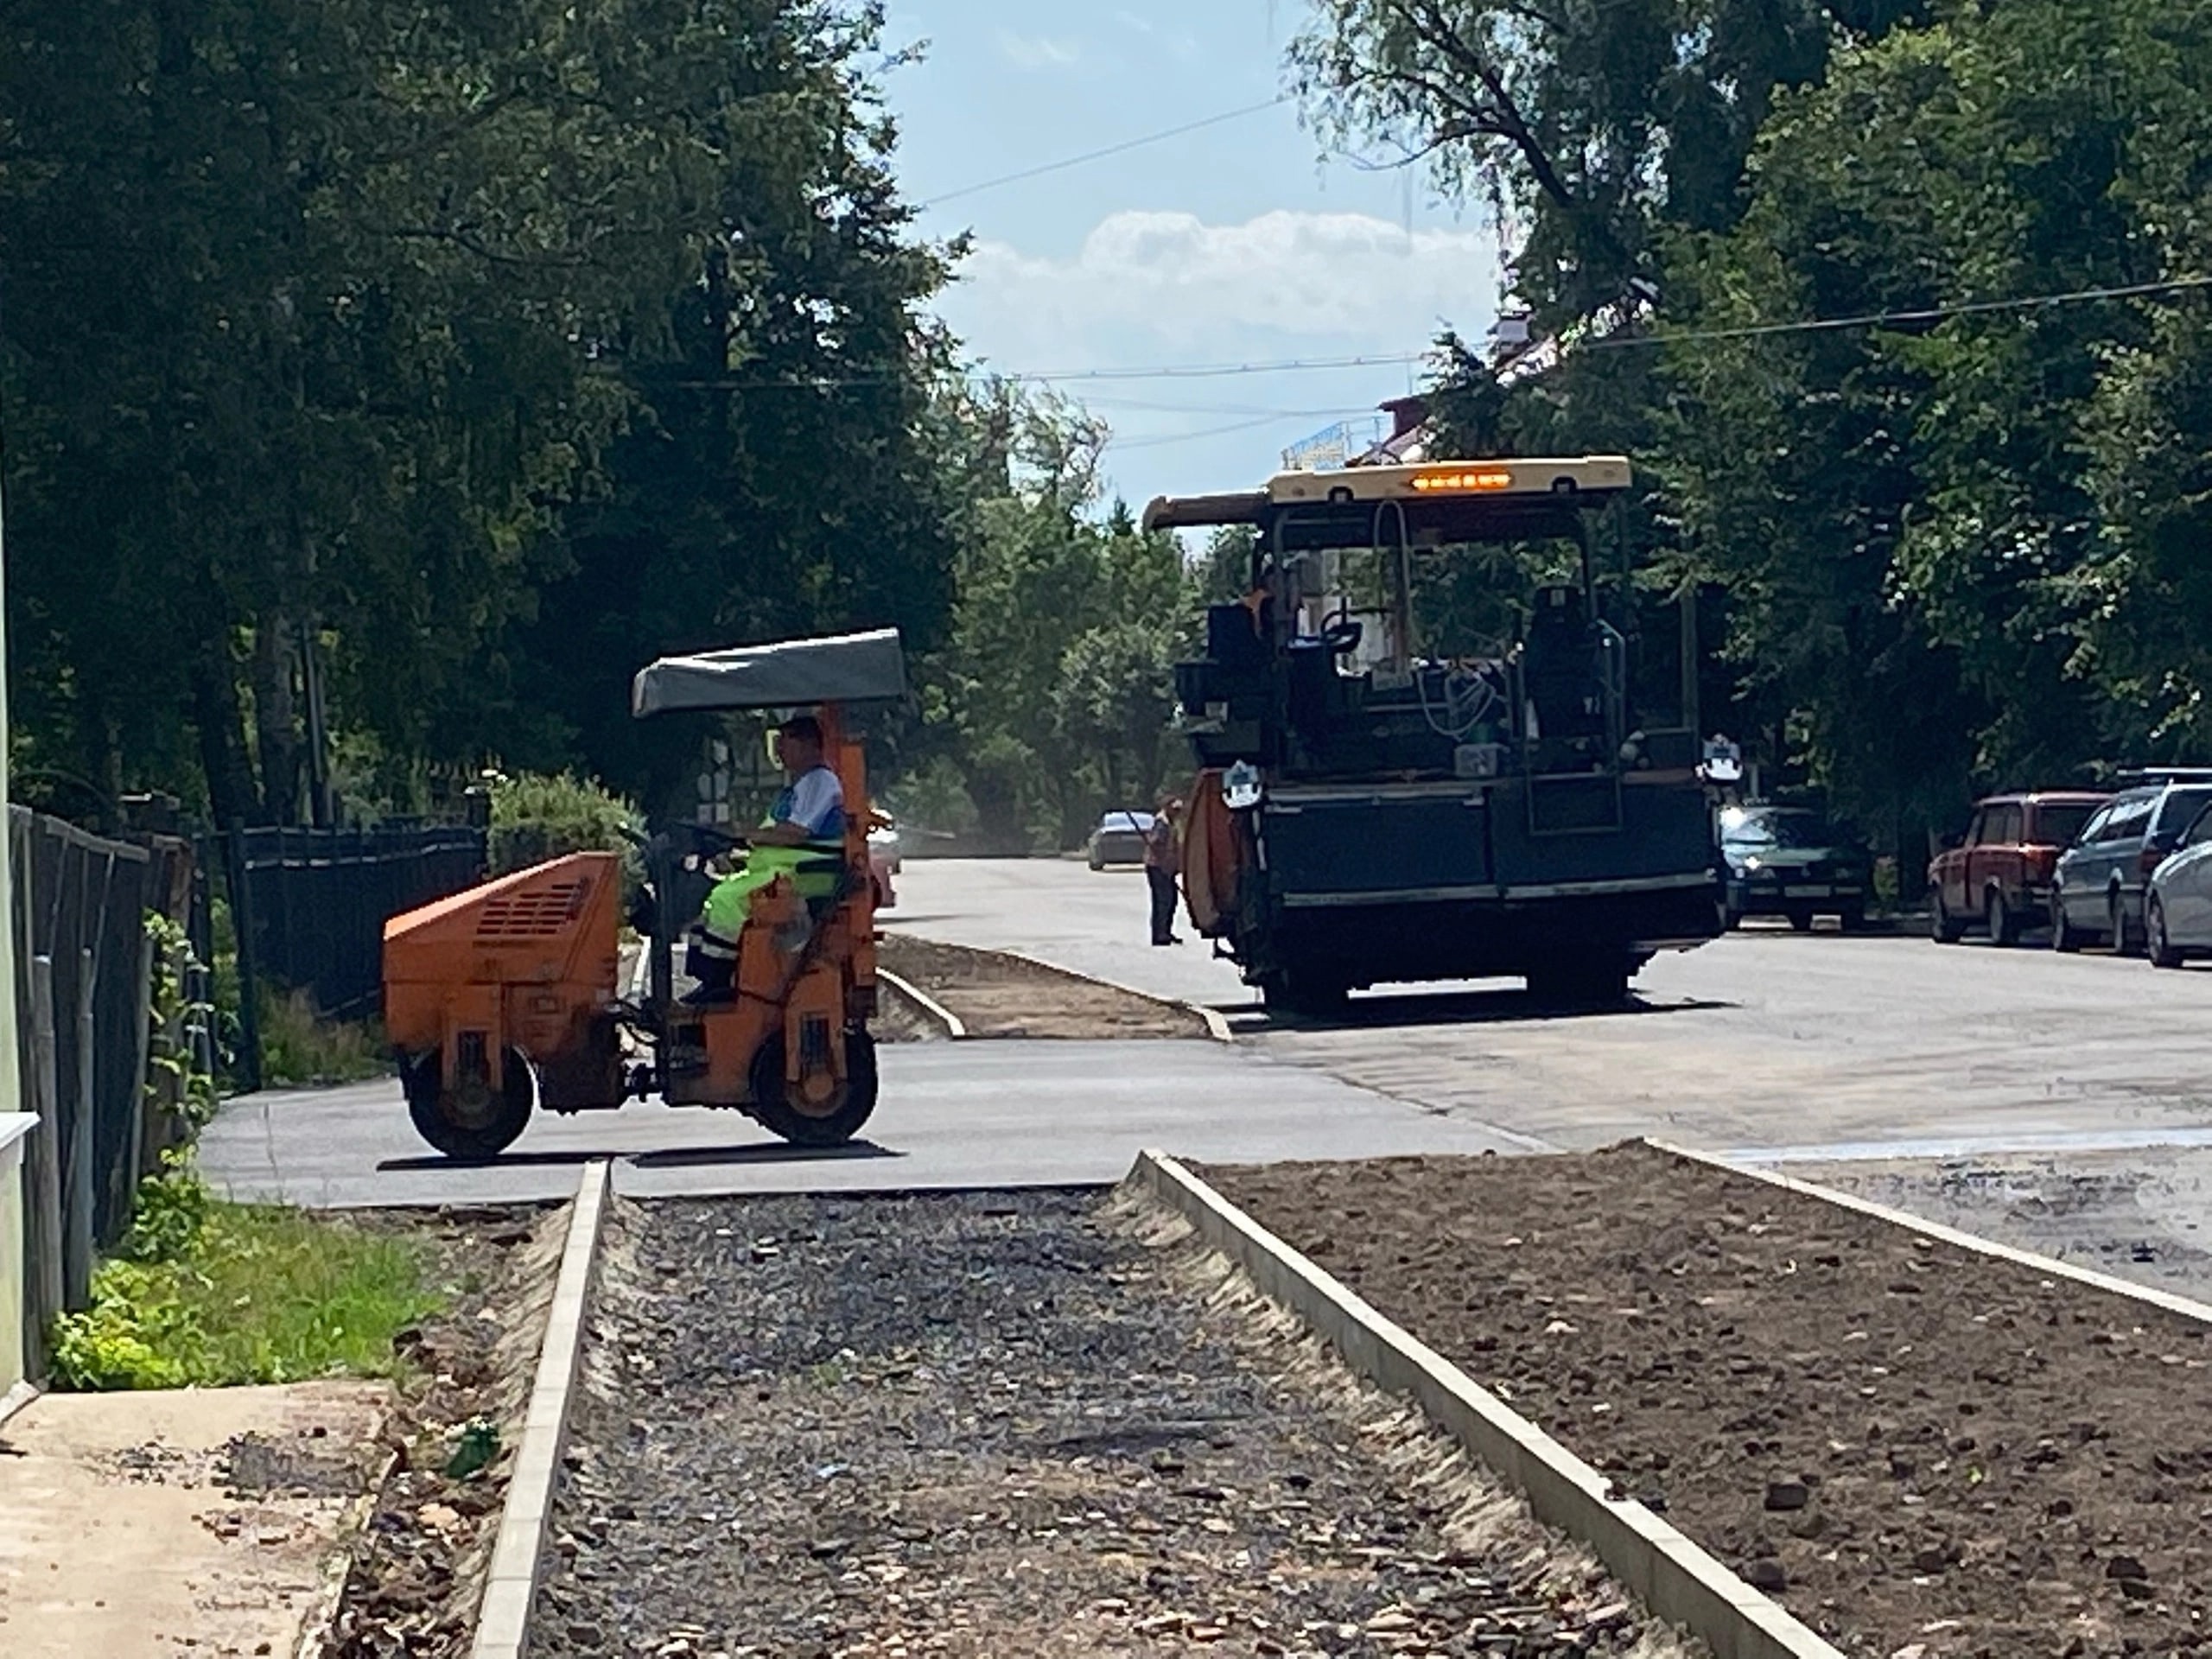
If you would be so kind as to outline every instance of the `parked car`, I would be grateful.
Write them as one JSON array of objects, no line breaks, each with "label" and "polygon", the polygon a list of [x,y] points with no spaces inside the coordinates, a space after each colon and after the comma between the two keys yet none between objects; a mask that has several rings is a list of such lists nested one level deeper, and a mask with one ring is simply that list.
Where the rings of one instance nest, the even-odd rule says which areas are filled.
[{"label": "parked car", "polygon": [[894,908],[897,902],[894,879],[902,871],[902,848],[898,825],[891,819],[878,813],[872,820],[868,839],[871,875],[874,891],[874,908],[879,911]]},{"label": "parked car", "polygon": [[1784,916],[1797,931],[1809,930],[1817,914],[1835,914],[1847,931],[1863,926],[1871,883],[1872,860],[1866,849],[1810,809],[1768,804],[1725,808],[1719,818],[1720,849],[1726,866],[1726,904],[1728,925],[1733,928],[1747,915]]},{"label": "parked car", "polygon": [[2190,957],[2212,954],[2212,804],[2206,804],[2190,821],[2171,853],[2161,861],[2151,877],[2145,904],[2146,950],[2154,966],[2177,968]]},{"label": "parked car", "polygon": [[2151,779],[2113,795],[2087,823],[2057,865],[2050,911],[2055,948],[2069,952],[2096,941],[2108,943],[2122,954],[2139,954],[2146,937],[2145,895],[2152,874],[2212,798],[2212,774],[2177,772]]},{"label": "parked car", "polygon": [[1144,859],[1146,841],[1154,823],[1154,814],[1128,809],[1106,812],[1089,837],[1086,850],[1090,868],[1096,872],[1113,864],[1141,864]]},{"label": "parked car", "polygon": [[2000,795],[1980,802],[1966,836],[1938,855],[1929,868],[1932,935],[1938,942],[1955,943],[1977,923],[1995,944],[2016,944],[2022,931],[2050,916],[2054,874],[2060,855],[2110,797],[2095,791],[2054,791]]}]

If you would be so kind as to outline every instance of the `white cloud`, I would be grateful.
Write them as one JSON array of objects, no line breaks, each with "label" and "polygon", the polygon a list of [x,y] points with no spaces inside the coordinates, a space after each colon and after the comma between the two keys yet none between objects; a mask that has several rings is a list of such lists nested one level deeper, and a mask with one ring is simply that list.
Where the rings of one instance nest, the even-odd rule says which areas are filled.
[{"label": "white cloud", "polygon": [[1034,70],[1064,67],[1076,64],[1081,56],[1077,41],[1039,35],[1025,35],[1003,29],[998,32],[996,42],[1001,54],[1019,68]]},{"label": "white cloud", "polygon": [[[1099,222],[1070,257],[1038,257],[1001,241],[979,241],[939,308],[969,352],[1000,371],[1038,372],[1384,356],[1424,351],[1442,321],[1478,337],[1493,319],[1498,270],[1493,235],[1478,227],[1414,228],[1364,214],[1275,211],[1240,224],[1211,225],[1187,213],[1122,212]],[[1135,499],[1157,493],[1218,488],[1266,474],[1283,447],[1329,422],[1408,391],[1419,370],[1388,363],[1196,380],[1068,381],[1063,387],[1110,419],[1121,445],[1108,454],[1109,473]]]},{"label": "white cloud", "polygon": [[995,240],[977,243],[944,309],[976,348],[1009,370],[1161,360],[1228,361],[1263,346],[1279,354],[1306,341],[1332,351],[1419,350],[1445,317],[1468,334],[1486,327],[1493,309],[1497,271],[1493,239],[1485,229],[1405,227],[1369,215],[1274,211],[1239,225],[1210,225],[1186,213],[1122,212],[1099,223],[1071,259],[1040,258]]}]

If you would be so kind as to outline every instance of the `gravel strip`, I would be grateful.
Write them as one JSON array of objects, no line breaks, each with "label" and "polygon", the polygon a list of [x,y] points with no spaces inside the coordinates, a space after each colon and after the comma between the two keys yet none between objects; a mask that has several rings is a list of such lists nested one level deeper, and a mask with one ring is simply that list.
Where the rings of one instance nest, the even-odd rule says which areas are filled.
[{"label": "gravel strip", "polygon": [[2212,1333],[2201,1325],[1633,1144],[1589,1155],[1207,1169],[1224,1193],[1675,1522],[1847,1653],[1874,1659],[2195,1654],[2212,1645]]},{"label": "gravel strip", "polygon": [[620,1206],[613,1216],[555,1538],[556,1558],[534,1613],[533,1655],[791,1656],[1268,1655],[1630,1656],[1669,1659],[1693,1651],[1650,1622],[1582,1551],[1548,1534],[1415,1414],[1357,1383],[1160,1214],[1098,1195],[1033,1192],[864,1200],[811,1197]]}]

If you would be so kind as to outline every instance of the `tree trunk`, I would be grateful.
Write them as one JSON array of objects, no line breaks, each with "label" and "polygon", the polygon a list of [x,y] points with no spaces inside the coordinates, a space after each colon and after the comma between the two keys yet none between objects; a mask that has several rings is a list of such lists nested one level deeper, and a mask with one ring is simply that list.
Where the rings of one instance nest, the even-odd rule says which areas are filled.
[{"label": "tree trunk", "polygon": [[256,734],[263,785],[263,816],[268,823],[291,826],[298,822],[302,758],[295,682],[296,628],[284,610],[272,607],[263,617],[256,631],[253,665]]},{"label": "tree trunk", "polygon": [[190,675],[201,761],[207,779],[211,811],[218,826],[226,831],[237,828],[256,815],[256,788],[244,747],[244,715],[230,654],[219,632],[213,642],[194,655]]}]

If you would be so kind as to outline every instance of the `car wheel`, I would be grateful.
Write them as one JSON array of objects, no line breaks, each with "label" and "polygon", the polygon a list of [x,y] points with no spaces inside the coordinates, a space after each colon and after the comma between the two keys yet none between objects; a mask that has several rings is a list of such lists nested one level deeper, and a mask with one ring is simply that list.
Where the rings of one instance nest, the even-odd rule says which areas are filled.
[{"label": "car wheel", "polygon": [[2083,947],[2084,942],[2082,933],[2071,925],[2062,898],[2054,893],[2051,901],[2051,928],[2053,949],[2057,952],[2068,954],[2078,953]]},{"label": "car wheel", "polygon": [[2002,947],[2009,947],[2018,943],[2018,929],[2012,911],[2000,889],[1992,888],[1986,895],[1985,907],[1985,925],[1986,936],[1992,944]]},{"label": "car wheel", "polygon": [[1839,918],[1840,930],[1847,934],[1864,932],[1866,925],[1866,918],[1864,909],[1853,909],[1843,910]]},{"label": "car wheel", "polygon": [[2183,954],[2171,944],[2162,902],[2154,893],[2146,901],[2146,921],[2147,954],[2153,965],[2162,969],[2177,969],[2183,964]]},{"label": "car wheel", "polygon": [[2108,930],[2113,950],[2120,956],[2133,957],[2142,954],[2144,944],[2139,927],[2129,925],[2124,896],[2115,889],[2108,897]]},{"label": "car wheel", "polygon": [[1939,944],[1956,944],[1963,938],[1964,925],[1950,913],[1939,888],[1933,897],[1930,925],[1931,937]]},{"label": "car wheel", "polygon": [[1802,911],[1793,911],[1788,913],[1787,920],[1793,931],[1799,932],[1809,932],[1813,928],[1815,918],[1813,912]]}]

